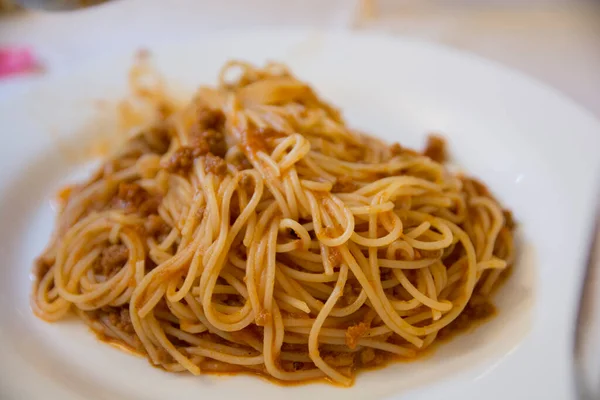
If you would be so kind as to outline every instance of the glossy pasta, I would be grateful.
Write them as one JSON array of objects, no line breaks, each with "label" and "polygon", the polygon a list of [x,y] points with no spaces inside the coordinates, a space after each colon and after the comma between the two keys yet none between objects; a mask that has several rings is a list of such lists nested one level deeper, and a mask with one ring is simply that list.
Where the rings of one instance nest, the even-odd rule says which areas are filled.
[{"label": "glossy pasta", "polygon": [[311,87],[295,78],[285,66],[271,63],[262,68],[235,61],[224,65],[216,88],[202,87],[187,105],[177,106],[167,101],[160,90],[137,89],[137,96],[156,105],[139,131],[111,156],[89,181],[63,190],[64,203],[52,241],[38,262],[32,304],[37,316],[53,322],[73,311],[102,337],[145,355],[151,363],[168,371],[211,372],[255,372],[280,381],[304,381],[325,378],[341,385],[351,385],[357,370],[386,363],[390,359],[417,357],[456,321],[476,318],[488,305],[487,298],[514,257],[511,218],[481,183],[445,169],[443,141],[432,137],[425,155],[357,132],[346,126],[339,112],[319,98]]}]

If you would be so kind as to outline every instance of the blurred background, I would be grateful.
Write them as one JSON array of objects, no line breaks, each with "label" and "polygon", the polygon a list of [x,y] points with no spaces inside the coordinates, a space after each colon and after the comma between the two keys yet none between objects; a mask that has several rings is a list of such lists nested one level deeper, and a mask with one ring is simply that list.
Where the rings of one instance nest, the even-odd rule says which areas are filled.
[{"label": "blurred background", "polygon": [[[398,35],[412,36],[461,48],[518,69],[555,87],[600,117],[600,1],[588,0],[310,0],[256,0],[251,2],[243,0],[210,1],[206,0],[0,0],[0,46],[5,59],[7,49],[27,48],[43,68],[51,68],[53,63],[81,57],[92,48],[110,45],[111,41],[124,39],[143,42],[143,38],[160,32],[167,38],[234,28],[289,26],[377,31]],[[52,6],[81,6],[76,11],[48,12],[23,7],[38,6],[43,3]]]},{"label": "blurred background", "polygon": [[[586,0],[286,0],[226,0],[220,1],[198,0],[115,0],[109,1],[87,0],[51,0],[50,3],[83,6],[75,11],[53,12],[25,9],[21,5],[34,6],[49,0],[0,0],[0,59],[7,57],[7,50],[24,49],[32,52],[19,57],[38,62],[37,73],[54,65],[71,61],[98,47],[109,46],[111,42],[126,40],[143,43],[145,37],[154,36],[159,32],[166,38],[234,28],[289,26],[376,31],[397,35],[411,36],[446,44],[475,53],[522,71],[553,86],[600,117],[600,1]],[[11,58],[20,58],[8,52]]]}]

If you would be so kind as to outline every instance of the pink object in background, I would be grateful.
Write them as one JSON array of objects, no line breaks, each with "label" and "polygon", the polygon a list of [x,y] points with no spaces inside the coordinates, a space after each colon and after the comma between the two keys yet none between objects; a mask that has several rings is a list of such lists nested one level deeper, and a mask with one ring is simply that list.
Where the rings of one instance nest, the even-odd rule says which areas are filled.
[{"label": "pink object in background", "polygon": [[27,48],[12,48],[0,48],[0,78],[4,78],[16,74],[31,72],[37,70],[39,65],[31,50]]}]

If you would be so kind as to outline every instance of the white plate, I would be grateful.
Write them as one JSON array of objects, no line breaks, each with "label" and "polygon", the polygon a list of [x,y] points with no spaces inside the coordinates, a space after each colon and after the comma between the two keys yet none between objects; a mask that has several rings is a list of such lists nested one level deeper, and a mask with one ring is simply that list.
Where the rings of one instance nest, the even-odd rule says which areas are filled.
[{"label": "white plate", "polygon": [[156,43],[151,47],[159,68],[176,86],[191,89],[201,83],[214,83],[219,66],[231,56],[261,63],[266,59],[283,60],[341,109],[352,125],[392,141],[419,147],[426,132],[434,130],[447,134],[457,162],[467,171],[483,179],[508,207],[513,209],[520,224],[520,256],[514,274],[497,295],[498,316],[485,325],[440,347],[431,357],[360,374],[354,387],[343,389],[322,384],[282,387],[251,376],[224,377],[169,374],[151,367],[145,360],[128,355],[98,341],[78,320],[47,324],[32,316],[29,305],[31,263],[47,242],[54,219],[48,202],[62,181],[79,166],[69,151],[106,125],[99,121],[97,99],[117,99],[125,93],[126,74],[135,49],[124,44],[77,65],[66,66],[33,84],[14,85],[0,103],[2,154],[0,161],[0,246],[2,258],[0,288],[0,389],[3,399],[159,399],[238,398],[275,399],[326,398],[331,395],[352,398],[471,399],[567,399],[573,397],[571,349],[576,311],[600,162],[600,124],[574,104],[546,87],[487,61],[430,44],[379,36],[278,31],[232,33],[181,44]]}]

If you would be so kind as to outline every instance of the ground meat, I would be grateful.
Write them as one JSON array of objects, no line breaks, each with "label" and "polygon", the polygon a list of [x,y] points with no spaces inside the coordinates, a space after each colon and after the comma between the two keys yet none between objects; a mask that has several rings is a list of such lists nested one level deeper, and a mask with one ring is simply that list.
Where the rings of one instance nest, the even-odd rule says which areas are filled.
[{"label": "ground meat", "polygon": [[330,247],[329,250],[328,260],[334,268],[339,267],[342,261],[342,255],[340,251],[339,251],[337,247]]},{"label": "ground meat", "polygon": [[115,200],[117,208],[120,208],[128,210],[134,208],[142,202],[145,198],[145,191],[142,187],[135,183],[129,183],[123,182],[119,184],[119,185],[117,194]]},{"label": "ground meat", "polygon": [[385,353],[381,351],[375,351],[375,358],[371,361],[370,366],[378,366],[386,364],[389,360],[390,359],[390,355]]},{"label": "ground meat", "polygon": [[[226,146],[222,134],[215,131],[205,131],[206,136],[193,136],[190,141],[190,146],[183,146],[176,150],[173,154],[167,161],[162,164],[167,171],[175,173],[186,173],[192,168],[195,157],[206,155],[205,166],[205,171],[223,175],[228,167],[222,158],[226,152]],[[215,134],[208,134],[210,132]]]},{"label": "ground meat", "polygon": [[254,186],[255,182],[253,178],[251,176],[247,175],[243,175],[240,180],[240,186],[251,194],[254,192]]},{"label": "ground meat", "polygon": [[346,193],[355,191],[357,189],[357,185],[353,182],[351,178],[343,176],[344,177],[337,178],[332,188],[332,192],[337,193]]},{"label": "ground meat", "polygon": [[131,321],[128,307],[122,307],[120,308],[112,308],[108,315],[109,322],[115,327],[120,330],[128,334],[134,334],[135,332]]},{"label": "ground meat", "polygon": [[445,141],[442,137],[435,135],[429,135],[427,141],[426,147],[423,154],[426,156],[439,163],[444,163],[447,159],[446,145]]},{"label": "ground meat", "polygon": [[146,190],[136,183],[121,182],[119,185],[117,194],[113,201],[113,205],[117,208],[123,209],[128,213],[138,212],[142,216],[146,216],[152,214],[156,214],[159,206],[162,200],[159,196],[151,196]]},{"label": "ground meat", "polygon": [[[170,232],[171,228],[160,216],[156,215],[149,215],[144,224],[145,229],[147,234],[153,237],[162,238],[166,237]],[[158,241],[162,241],[161,239]]]},{"label": "ground meat", "polygon": [[277,138],[280,138],[286,136],[284,134],[270,127],[265,127],[258,129],[248,129],[241,132],[240,139],[240,143],[246,155],[251,159],[256,157],[256,154],[262,151],[270,154],[269,148],[273,146]]},{"label": "ground meat", "polygon": [[35,277],[37,282],[41,281],[48,272],[52,266],[53,263],[49,260],[48,260],[43,257],[40,257],[36,259],[35,264],[35,273],[34,271]]},{"label": "ground meat", "polygon": [[398,143],[395,143],[390,146],[390,152],[392,157],[403,155],[418,155],[418,153],[412,149],[406,148],[402,146]]},{"label": "ground meat", "polygon": [[362,322],[358,323],[358,324],[348,327],[345,334],[345,340],[346,344],[350,349],[354,349],[357,345],[359,340],[367,333],[370,328],[369,324]]},{"label": "ground meat", "polygon": [[215,175],[224,175],[227,171],[227,165],[225,161],[220,157],[209,152],[205,157],[205,173],[211,173]]},{"label": "ground meat", "polygon": [[198,127],[205,129],[219,129],[224,122],[225,118],[223,114],[220,110],[216,109],[212,109],[201,103],[198,107],[197,112],[198,123]]},{"label": "ground meat", "polygon": [[190,141],[189,143],[190,147],[194,148],[199,155],[209,152],[220,157],[224,157],[227,151],[227,146],[223,132],[212,129],[203,129],[199,127],[195,127],[190,134]]},{"label": "ground meat", "polygon": [[223,157],[227,151],[227,147],[223,131],[223,127],[225,118],[221,111],[212,109],[206,106],[206,104],[200,103],[197,110],[197,121],[192,127],[189,139],[189,146],[194,149],[194,157],[210,152],[215,155]]},{"label": "ground meat", "polygon": [[189,141],[189,146],[192,150],[193,157],[197,157],[205,154],[210,151],[210,146],[208,142],[202,137],[202,132],[197,134],[192,130]]},{"label": "ground meat", "polygon": [[394,143],[394,144],[390,146],[390,150],[391,154],[393,157],[402,154],[403,149],[401,145],[398,143]]},{"label": "ground meat", "polygon": [[375,351],[371,348],[366,347],[368,348],[366,348],[360,352],[360,361],[362,365],[367,365],[371,363],[375,360]]},{"label": "ground meat", "polygon": [[334,354],[326,354],[322,357],[324,361],[331,366],[336,367],[346,367],[354,365],[354,353],[336,353]]},{"label": "ground meat", "polygon": [[328,226],[327,228],[326,226],[323,233],[325,237],[330,238],[334,238],[338,236],[339,234],[338,235],[339,230],[334,226]]},{"label": "ground meat", "polygon": [[116,244],[115,245],[111,245],[103,250],[100,256],[99,261],[95,266],[95,272],[107,277],[113,275],[124,266],[129,256],[129,250],[124,244]]},{"label": "ground meat", "polygon": [[508,210],[503,210],[503,212],[505,220],[505,225],[508,229],[512,231],[515,227],[516,224],[515,223],[512,212]]},{"label": "ground meat", "polygon": [[166,153],[169,147],[171,142],[171,138],[169,134],[168,127],[166,124],[162,123],[151,127],[143,131],[140,136],[147,144],[151,151],[158,154],[162,154]]},{"label": "ground meat", "polygon": [[186,146],[182,146],[174,152],[171,156],[167,161],[163,163],[163,167],[168,171],[174,173],[186,173],[192,168],[194,159],[196,157],[195,153],[194,148]]},{"label": "ground meat", "polygon": [[345,286],[344,285],[343,294],[339,300],[340,305],[345,306],[353,303],[357,298],[362,290],[361,285],[357,281],[353,281],[349,280]]},{"label": "ground meat", "polygon": [[253,168],[252,167],[252,165],[243,153],[239,152],[231,161],[231,164],[236,167],[237,170],[240,171]]},{"label": "ground meat", "polygon": [[256,317],[256,325],[260,326],[264,326],[270,317],[270,313],[264,309],[260,311]]},{"label": "ground meat", "polygon": [[138,209],[138,213],[143,217],[159,213],[158,212],[158,208],[162,202],[162,198],[159,196],[153,196],[148,198],[141,203]]}]

